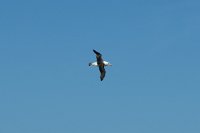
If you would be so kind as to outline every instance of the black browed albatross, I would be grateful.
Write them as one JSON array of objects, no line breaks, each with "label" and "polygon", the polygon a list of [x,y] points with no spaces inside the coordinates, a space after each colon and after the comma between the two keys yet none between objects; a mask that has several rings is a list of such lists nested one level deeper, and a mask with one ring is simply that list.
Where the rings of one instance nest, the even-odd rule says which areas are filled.
[{"label": "black browed albatross", "polygon": [[103,60],[102,55],[98,52],[95,50],[92,51],[96,54],[96,57],[97,61],[95,62],[89,63],[89,66],[98,66],[99,67],[100,75],[100,80],[102,81],[104,79],[106,72],[105,68],[103,67],[106,66],[111,66],[113,65],[108,62]]}]

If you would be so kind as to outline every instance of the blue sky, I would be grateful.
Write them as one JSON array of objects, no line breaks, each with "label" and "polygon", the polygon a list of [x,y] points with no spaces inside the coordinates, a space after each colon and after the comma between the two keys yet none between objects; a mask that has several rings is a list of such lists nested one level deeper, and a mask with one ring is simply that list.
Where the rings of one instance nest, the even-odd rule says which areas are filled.
[{"label": "blue sky", "polygon": [[[200,68],[200,36],[200,2],[197,0],[130,0],[103,0],[99,1],[93,0],[76,0],[72,1],[66,0],[36,0],[32,1],[22,0],[0,1],[0,133],[7,133],[126,133],[200,133],[200,108],[199,104],[200,100]],[[95,60],[95,56],[91,49],[95,49],[103,54],[104,59],[111,62],[114,66],[106,68],[107,74],[103,82],[99,81],[99,73],[98,68],[92,68],[88,66],[88,63]]]}]

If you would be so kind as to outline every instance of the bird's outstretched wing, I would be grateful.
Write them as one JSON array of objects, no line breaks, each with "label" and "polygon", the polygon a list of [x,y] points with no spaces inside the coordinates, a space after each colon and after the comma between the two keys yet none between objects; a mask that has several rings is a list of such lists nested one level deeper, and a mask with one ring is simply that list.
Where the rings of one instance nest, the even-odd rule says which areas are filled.
[{"label": "bird's outstretched wing", "polygon": [[104,65],[100,65],[99,67],[100,75],[100,80],[102,81],[104,79],[106,72],[105,67],[104,69]]},{"label": "bird's outstretched wing", "polygon": [[98,65],[99,65],[103,63],[103,59],[101,54],[95,50],[93,50],[93,51],[96,55]]},{"label": "bird's outstretched wing", "polygon": [[95,50],[92,51],[96,54],[96,55],[101,56],[101,54]]}]

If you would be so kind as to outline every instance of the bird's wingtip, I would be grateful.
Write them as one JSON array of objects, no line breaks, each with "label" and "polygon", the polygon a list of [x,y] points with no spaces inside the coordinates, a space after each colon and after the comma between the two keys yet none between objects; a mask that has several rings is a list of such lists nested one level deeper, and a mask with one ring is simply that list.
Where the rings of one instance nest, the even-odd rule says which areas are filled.
[{"label": "bird's wingtip", "polygon": [[103,81],[104,78],[101,78],[100,76],[100,80]]}]

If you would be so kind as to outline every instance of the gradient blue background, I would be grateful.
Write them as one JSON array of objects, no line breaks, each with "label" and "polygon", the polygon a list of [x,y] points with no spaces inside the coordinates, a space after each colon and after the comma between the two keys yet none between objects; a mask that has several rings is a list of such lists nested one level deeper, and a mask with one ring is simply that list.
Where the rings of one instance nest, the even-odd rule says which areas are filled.
[{"label": "gradient blue background", "polygon": [[[0,2],[0,133],[200,133],[200,27],[200,0],[97,0],[29,0],[8,0]],[[104,59],[111,62],[114,66],[107,68],[107,75],[102,83],[99,79],[99,73],[98,68],[94,68],[88,67],[88,63],[95,60],[95,56],[91,49],[95,49],[103,54]]]}]

